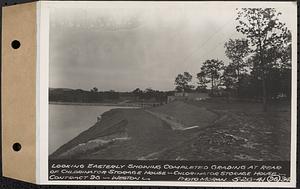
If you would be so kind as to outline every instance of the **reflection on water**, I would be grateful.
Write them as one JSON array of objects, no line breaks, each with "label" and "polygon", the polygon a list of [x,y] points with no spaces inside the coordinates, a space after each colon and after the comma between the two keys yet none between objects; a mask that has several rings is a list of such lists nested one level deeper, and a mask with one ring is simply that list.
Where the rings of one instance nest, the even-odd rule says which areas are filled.
[{"label": "reflection on water", "polygon": [[59,105],[49,104],[49,154],[53,153],[56,150],[62,145],[66,143],[78,135],[83,131],[89,128],[94,125],[97,120],[97,116],[98,116],[111,109],[118,108],[133,108],[131,107],[104,106],[96,106],[74,105]]}]

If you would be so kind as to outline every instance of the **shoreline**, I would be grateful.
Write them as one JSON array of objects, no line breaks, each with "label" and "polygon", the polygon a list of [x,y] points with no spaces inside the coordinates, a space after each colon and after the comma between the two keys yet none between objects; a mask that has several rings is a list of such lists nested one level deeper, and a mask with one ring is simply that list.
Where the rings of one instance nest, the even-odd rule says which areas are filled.
[{"label": "shoreline", "polygon": [[56,105],[70,105],[87,106],[116,106],[133,107],[141,107],[141,105],[133,103],[132,104],[126,103],[128,104],[123,103],[125,104],[119,103],[90,103],[74,102],[57,102],[49,101],[49,104]]}]

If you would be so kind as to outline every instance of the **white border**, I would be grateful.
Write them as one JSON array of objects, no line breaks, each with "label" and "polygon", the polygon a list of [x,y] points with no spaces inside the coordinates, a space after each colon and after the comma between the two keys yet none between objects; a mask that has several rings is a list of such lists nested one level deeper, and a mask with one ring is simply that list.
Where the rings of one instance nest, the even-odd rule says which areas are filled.
[{"label": "white border", "polygon": [[[40,77],[40,66],[39,62],[41,62],[40,59],[40,43],[39,45],[40,39],[40,17],[41,19],[40,10],[40,3],[37,3],[36,17],[37,23],[36,34],[37,32],[36,43],[37,52],[36,65],[36,78],[41,78]],[[40,130],[40,116],[36,116],[36,159],[36,182],[39,183],[40,173],[39,160],[40,162],[40,142],[39,138]],[[38,79],[36,81],[36,115],[39,115],[41,110],[40,109],[40,94],[39,94],[41,90],[40,89],[40,80]]]},{"label": "white border", "polygon": [[[139,6],[145,6],[146,3],[151,4],[160,3],[162,4],[171,2],[93,2],[73,1],[64,2],[60,1],[42,1],[37,2],[38,32],[37,37],[38,41],[37,64],[37,115],[37,138],[37,184],[64,185],[106,185],[139,186],[172,186],[215,187],[292,187],[296,187],[296,154],[297,132],[297,2],[245,2],[188,2],[189,4],[208,3],[212,4],[212,6],[220,6],[220,3],[224,6],[234,6],[238,5],[244,7],[279,7],[286,6],[290,7],[291,11],[294,11],[295,17],[290,20],[293,25],[291,29],[293,41],[292,46],[292,79],[291,124],[291,182],[287,183],[283,182],[274,183],[260,182],[185,182],[145,181],[71,181],[49,181],[48,178],[48,97],[49,75],[49,8],[58,7],[84,7],[109,6],[118,4],[124,6],[130,5]],[[172,2],[173,3],[188,3],[186,2]]]},{"label": "white border", "polygon": [[37,124],[38,128],[37,130],[39,139],[37,143],[38,147],[37,162],[37,183],[42,185],[42,183],[46,184],[46,179],[48,176],[48,116],[48,97],[49,75],[49,28],[49,9],[46,2],[39,1],[37,4],[37,12],[40,17],[38,20],[39,31],[38,46],[38,63],[40,70],[38,71],[39,75],[39,84],[37,88],[40,91],[37,91],[39,100],[39,113],[37,117],[39,117],[39,121]]}]

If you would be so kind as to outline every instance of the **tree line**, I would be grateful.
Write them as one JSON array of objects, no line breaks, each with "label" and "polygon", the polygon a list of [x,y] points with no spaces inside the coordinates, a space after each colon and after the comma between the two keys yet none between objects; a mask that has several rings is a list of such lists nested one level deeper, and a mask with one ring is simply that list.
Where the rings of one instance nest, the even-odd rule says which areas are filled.
[{"label": "tree line", "polygon": [[100,91],[95,87],[89,91],[84,90],[80,89],[72,90],[74,89],[59,89],[61,88],[49,90],[49,101],[52,102],[71,102],[88,103],[92,103],[110,101],[115,101],[119,100],[120,96],[121,95],[117,92],[110,90],[112,91]]},{"label": "tree line", "polygon": [[137,88],[132,91],[128,92],[118,92],[113,90],[105,91],[99,91],[98,87],[94,87],[89,91],[78,89],[63,89],[59,88],[55,89],[49,89],[49,102],[71,102],[90,103],[111,102],[115,103],[123,101],[134,102],[148,102],[165,103],[168,96],[174,95],[174,91],[163,91],[155,90],[151,88],[147,88],[144,90]]},{"label": "tree line", "polygon": [[210,59],[203,62],[196,76],[198,81],[196,86],[192,85],[192,75],[187,72],[178,75],[175,79],[176,91],[208,91],[208,84],[211,96],[214,96],[219,89],[224,89],[226,95],[230,95],[238,97],[259,98],[263,101],[263,109],[267,111],[267,104],[270,99],[274,99],[280,96],[285,96],[290,99],[291,91],[291,32],[280,19],[281,12],[273,8],[243,8],[238,10],[236,18],[237,24],[235,28],[237,32],[243,34],[244,38],[238,39],[229,39],[224,45],[226,55],[230,61],[225,66],[224,61],[217,59]]}]

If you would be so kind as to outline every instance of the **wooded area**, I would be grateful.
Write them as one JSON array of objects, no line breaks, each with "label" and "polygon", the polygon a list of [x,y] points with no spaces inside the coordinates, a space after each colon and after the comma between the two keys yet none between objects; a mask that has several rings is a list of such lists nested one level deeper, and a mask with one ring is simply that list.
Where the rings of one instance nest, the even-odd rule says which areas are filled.
[{"label": "wooded area", "polygon": [[285,26],[287,25],[279,20],[281,13],[272,8],[243,8],[238,11],[236,19],[237,23],[236,30],[245,36],[245,38],[237,39],[229,39],[224,45],[226,56],[231,60],[226,65],[223,60],[216,59],[210,59],[203,62],[199,73],[195,76],[198,80],[198,86],[191,85],[192,75],[187,72],[178,75],[175,80],[176,89],[179,91],[189,91],[193,90],[200,91],[210,91],[210,96],[216,96],[221,94],[217,91],[222,91],[221,96],[230,96],[240,98],[252,98],[261,99],[264,111],[267,110],[268,101],[283,98],[290,99],[291,95],[291,31]]}]

